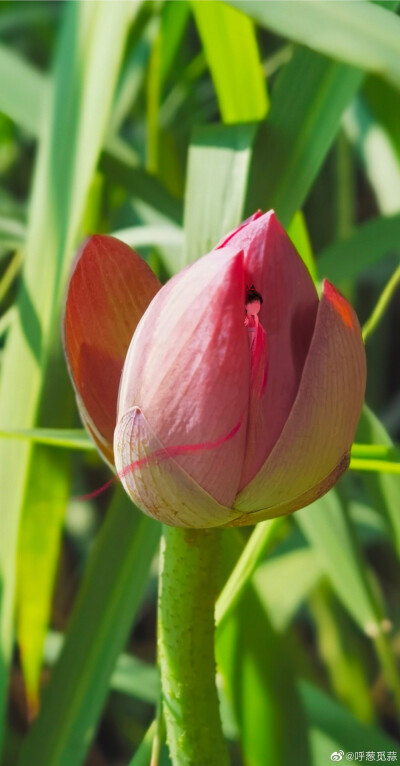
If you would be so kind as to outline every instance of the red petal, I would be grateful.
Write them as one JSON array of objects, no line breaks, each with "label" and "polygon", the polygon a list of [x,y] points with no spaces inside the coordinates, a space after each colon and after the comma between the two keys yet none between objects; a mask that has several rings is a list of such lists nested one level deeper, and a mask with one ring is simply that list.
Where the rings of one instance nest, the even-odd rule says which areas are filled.
[{"label": "red petal", "polygon": [[313,500],[329,489],[337,479],[347,460],[362,406],[365,391],[366,373],[365,351],[357,317],[351,306],[330,283],[325,282],[323,295],[319,307],[315,329],[297,397],[281,435],[273,450],[257,475],[239,495],[233,507],[249,512],[263,511],[263,519],[290,512]]},{"label": "red petal", "polygon": [[277,440],[286,421],[296,396],[314,328],[318,304],[318,297],[312,281],[304,264],[274,213],[270,212],[264,215],[256,214],[250,222],[238,229],[229,239],[229,246],[243,248],[245,256],[246,284],[253,284],[264,300],[258,318],[266,333],[266,342],[268,353],[268,375],[265,393],[259,398],[253,398],[250,404],[248,442],[240,483],[240,489],[246,486],[263,464]]},{"label": "red petal", "polygon": [[65,351],[82,418],[100,450],[109,462],[113,464],[113,434],[116,422],[116,411],[119,382],[127,349],[140,318],[160,287],[160,283],[145,262],[126,245],[115,238],[103,235],[94,235],[86,241],[76,257],[68,286],[63,323]]}]

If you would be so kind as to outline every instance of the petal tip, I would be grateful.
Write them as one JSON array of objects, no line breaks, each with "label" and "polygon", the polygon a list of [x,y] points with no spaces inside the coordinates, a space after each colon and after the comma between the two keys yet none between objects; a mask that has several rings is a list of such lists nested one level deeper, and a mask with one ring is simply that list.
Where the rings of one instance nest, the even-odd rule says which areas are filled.
[{"label": "petal tip", "polygon": [[344,324],[351,329],[356,329],[356,324],[354,320],[354,313],[351,306],[344,296],[339,291],[335,286],[326,279],[323,280],[323,295],[331,304],[336,312],[341,318]]}]

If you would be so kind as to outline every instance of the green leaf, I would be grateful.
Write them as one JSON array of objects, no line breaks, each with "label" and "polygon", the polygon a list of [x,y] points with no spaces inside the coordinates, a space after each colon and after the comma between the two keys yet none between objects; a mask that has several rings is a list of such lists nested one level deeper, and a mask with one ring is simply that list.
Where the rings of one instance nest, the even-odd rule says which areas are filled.
[{"label": "green leaf", "polygon": [[211,126],[195,129],[189,152],[188,174],[186,186],[184,224],[186,243],[183,265],[190,263],[211,250],[225,233],[239,224],[243,217],[247,181],[256,129],[256,125]]},{"label": "green leaf", "polygon": [[[294,763],[306,766],[309,762],[304,715],[296,690],[288,647],[283,636],[274,631],[268,617],[251,585],[248,585],[236,608],[217,630],[216,641],[217,661],[223,675],[226,695],[232,704],[239,731],[246,766],[256,766],[267,763],[271,766],[289,766]],[[232,566],[235,549],[241,548],[231,529],[225,536],[225,566]],[[290,738],[286,735],[290,729]]]},{"label": "green leaf", "polygon": [[261,564],[253,575],[253,584],[259,598],[265,607],[276,630],[282,631],[288,627],[291,621],[295,616],[297,611],[321,578],[323,574],[323,570],[314,549],[307,547],[303,547],[280,555],[274,556]]},{"label": "green leaf", "polygon": [[5,244],[7,244],[12,247],[19,245],[25,241],[26,233],[26,227],[22,222],[17,219],[14,220],[8,216],[0,216],[0,241]]},{"label": "green leaf", "polygon": [[64,515],[70,487],[70,476],[68,456],[42,445],[35,450],[32,475],[29,487],[28,509],[24,515],[19,538],[17,584],[18,589],[17,630],[21,661],[26,689],[28,709],[32,719],[40,707],[38,698],[44,640],[50,612],[55,572],[58,561],[59,546]]},{"label": "green leaf", "polygon": [[396,252],[400,254],[400,215],[389,217],[382,217],[371,220],[356,228],[348,238],[336,241],[324,249],[317,259],[317,267],[320,278],[326,277],[334,283],[357,278],[364,270],[378,262],[384,257],[390,253]]},{"label": "green leaf", "polygon": [[305,707],[310,729],[310,738],[312,755],[311,766],[320,766],[331,761],[330,757],[333,752],[343,751],[353,753],[371,751],[393,751],[397,752],[398,744],[384,733],[372,726],[361,723],[347,710],[314,686],[302,680],[299,684],[299,690]]},{"label": "green leaf", "polygon": [[2,84],[0,95],[0,110],[25,129],[30,135],[38,136],[40,129],[44,103],[50,85],[47,77],[32,65],[23,60],[19,55],[2,43],[0,43],[0,77]]},{"label": "green leaf", "polygon": [[[57,326],[64,281],[72,258],[90,184],[103,140],[129,20],[136,7],[121,3],[115,8],[108,5],[71,3],[65,7],[54,72],[45,100],[39,98],[40,120],[40,137],[30,207],[23,272],[18,297],[18,313],[10,328],[2,361],[2,374],[0,394],[0,422],[3,429],[28,429],[35,426],[53,331]],[[0,466],[2,491],[8,500],[1,518],[0,551],[2,579],[1,651],[0,668],[0,720],[4,721],[3,708],[7,683],[7,667],[12,649],[17,536],[19,521],[30,476],[32,444],[15,441],[0,440]],[[29,86],[20,75],[25,95],[21,105],[32,104]],[[7,76],[7,92],[13,78]]]},{"label": "green leaf", "polygon": [[313,281],[317,282],[317,275],[316,264],[312,249],[304,216],[301,211],[297,211],[294,216],[287,230],[288,235],[289,235],[307,268]]},{"label": "green leaf", "polygon": [[[364,76],[358,71],[332,61],[305,49],[298,49],[280,75],[271,97],[271,105],[266,123],[261,126],[255,143],[246,204],[246,211],[248,215],[259,207],[266,209],[273,208],[284,226],[288,226],[297,210],[301,207],[306,197],[339,128],[342,115],[354,96]],[[261,7],[277,5],[272,3],[256,3]]]},{"label": "green leaf", "polygon": [[169,75],[174,63],[175,58],[182,42],[182,38],[186,28],[190,15],[190,8],[189,3],[185,0],[181,0],[177,3],[165,3],[162,8],[161,17],[161,49],[160,53],[161,59],[161,69],[160,73],[161,83],[164,85]]},{"label": "green leaf", "polygon": [[363,99],[358,96],[351,105],[344,116],[343,124],[348,137],[353,144],[360,159],[366,176],[374,193],[379,211],[384,215],[393,215],[398,213],[400,209],[400,164],[395,147],[385,129],[379,124]]},{"label": "green leaf", "polygon": [[19,766],[27,766],[36,763],[46,766],[78,766],[83,762],[106,697],[112,671],[127,638],[144,593],[151,563],[159,541],[162,526],[149,519],[132,505],[120,487],[112,503],[95,544],[70,622],[63,650],[44,695],[41,713],[24,743]]},{"label": "green leaf", "polygon": [[327,2],[320,0],[311,3],[307,1],[290,3],[290,13],[286,4],[278,2],[261,3],[253,0],[228,0],[229,4],[243,12],[268,29],[282,36],[307,46],[320,53],[359,68],[378,73],[400,88],[400,68],[399,51],[400,19],[377,5],[369,2],[356,3],[350,2]]},{"label": "green leaf", "polygon": [[358,719],[367,723],[372,723],[374,719],[374,710],[369,688],[369,681],[365,672],[369,657],[362,637],[349,616],[335,597],[329,584],[325,581],[319,584],[312,594],[308,602],[316,633],[320,659],[324,664],[330,680],[330,686],[338,700],[342,701],[354,714]]},{"label": "green leaf", "polygon": [[[115,668],[110,679],[110,688],[121,693],[136,697],[141,700],[156,705],[159,699],[160,687],[158,668],[157,667],[129,654],[120,654],[117,660]],[[44,655],[45,663],[51,667],[58,661],[64,645],[64,639],[62,634],[54,632],[49,632],[45,640]]]},{"label": "green leaf", "polygon": [[379,622],[382,617],[372,596],[370,584],[367,579],[365,565],[355,539],[353,530],[343,506],[336,491],[333,490],[306,508],[296,513],[295,520],[314,549],[337,595],[361,629],[369,635],[379,632]]},{"label": "green leaf", "polygon": [[191,5],[215,87],[223,122],[230,123],[260,120],[265,117],[268,107],[268,99],[265,78],[262,69],[253,23],[243,15],[221,3],[200,3],[195,0]]},{"label": "green leaf", "polygon": [[393,143],[396,150],[398,159],[400,160],[400,140],[397,117],[400,106],[400,95],[399,91],[389,84],[385,82],[378,76],[369,76],[365,81],[362,93],[369,107],[379,124],[383,127]]},{"label": "green leaf", "polygon": [[181,225],[182,221],[182,202],[171,195],[155,175],[149,173],[133,161],[133,157],[123,159],[112,156],[108,153],[103,153],[100,162],[100,168],[105,174],[110,176],[115,184],[121,185],[133,198],[138,198],[150,208],[154,209],[158,216],[152,223],[168,224],[173,223]]},{"label": "green leaf", "polygon": [[94,444],[84,429],[68,429],[34,428],[32,429],[20,429],[0,430],[0,438],[13,439],[19,439],[68,449],[89,450],[95,450]]},{"label": "green leaf", "polygon": [[[388,526],[389,536],[393,541],[398,554],[400,557],[400,517],[399,513],[400,503],[400,476],[389,475],[378,472],[373,474],[361,472],[360,476],[369,496],[377,509],[384,517]],[[356,435],[358,439],[373,445],[377,443],[393,449],[393,442],[383,425],[368,407],[364,404]]]},{"label": "green leaf", "polygon": [[111,234],[121,240],[133,248],[148,246],[161,246],[174,247],[177,251],[181,251],[184,239],[182,229],[177,226],[138,225],[134,227],[118,230]]},{"label": "green leaf", "polygon": [[240,598],[245,587],[249,582],[266,550],[270,547],[281,530],[284,522],[282,516],[275,519],[257,524],[221,593],[216,604],[215,617],[216,624],[219,626],[225,620]]}]

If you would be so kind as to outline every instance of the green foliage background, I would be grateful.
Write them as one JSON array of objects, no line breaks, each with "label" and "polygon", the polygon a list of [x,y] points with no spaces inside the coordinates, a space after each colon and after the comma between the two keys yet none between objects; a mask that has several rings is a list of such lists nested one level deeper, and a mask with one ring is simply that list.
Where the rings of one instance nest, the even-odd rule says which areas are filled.
[{"label": "green foliage background", "polygon": [[[349,472],[328,495],[290,518],[261,524],[254,530],[225,532],[216,640],[222,718],[233,764],[249,766],[322,766],[334,751],[399,752],[400,554],[400,366],[399,358],[400,148],[400,21],[397,2],[274,0],[131,2],[15,2],[4,0],[0,6],[0,487],[0,722],[4,766],[148,765],[154,736],[163,737],[160,720],[153,721],[160,696],[155,654],[156,557],[162,528],[135,509],[119,488],[90,502],[73,499],[105,482],[110,475],[81,429],[61,349],[60,314],[67,275],[75,250],[87,232],[113,233],[141,252],[162,281],[210,249],[220,236],[257,208],[275,208],[317,283],[329,277],[356,307],[364,327],[368,364],[367,403],[360,422]],[[166,746],[161,747],[160,764],[169,763]]]}]

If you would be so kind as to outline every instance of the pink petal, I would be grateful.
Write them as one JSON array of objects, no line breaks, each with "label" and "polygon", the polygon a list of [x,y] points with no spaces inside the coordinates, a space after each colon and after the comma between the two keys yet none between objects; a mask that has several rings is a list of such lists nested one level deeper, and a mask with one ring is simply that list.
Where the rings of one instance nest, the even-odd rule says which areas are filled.
[{"label": "pink petal", "polygon": [[329,475],[325,477],[317,484],[294,499],[292,498],[278,505],[266,508],[259,511],[248,513],[244,513],[233,521],[228,523],[226,526],[241,526],[252,525],[260,521],[271,519],[280,516],[286,515],[309,505],[325,494],[332,488],[347,469],[350,462],[350,452],[346,452],[342,458]]},{"label": "pink petal", "polygon": [[[185,450],[175,457],[176,461],[203,489],[224,506],[231,506],[237,493],[245,446],[249,387],[249,353],[243,301],[244,291],[243,253],[225,247],[223,251],[213,251],[174,277],[158,294],[149,307],[138,327],[128,352],[121,383],[118,410],[119,420],[132,407],[140,407],[152,430],[163,445],[168,448],[178,445],[198,445],[191,451]],[[209,443],[216,444],[210,450]]]},{"label": "pink petal", "polygon": [[238,514],[230,509],[221,505],[194,481],[178,463],[156,436],[139,408],[134,407],[125,413],[118,423],[115,432],[114,447],[116,459],[116,466],[122,482],[129,496],[148,515],[164,523],[175,526],[201,528],[221,526],[234,518]]},{"label": "pink petal", "polygon": [[75,259],[68,287],[63,323],[65,352],[76,393],[78,405],[82,419],[103,455],[109,462],[113,464],[113,434],[116,422],[116,411],[119,382],[127,349],[137,325],[148,304],[160,288],[160,283],[145,262],[125,244],[112,237],[96,234],[86,241]]},{"label": "pink petal", "polygon": [[[273,450],[256,476],[238,495],[234,507],[249,514],[247,523],[265,518],[290,512],[310,502],[328,490],[347,466],[348,456],[363,403],[366,379],[366,365],[365,352],[357,317],[351,306],[329,282],[325,281],[323,294],[318,311],[315,329],[296,400],[280,437]],[[243,523],[244,515],[239,523]]]},{"label": "pink petal", "polygon": [[229,246],[242,248],[245,256],[246,284],[253,284],[263,297],[259,320],[265,330],[268,353],[268,378],[264,394],[258,399],[253,398],[250,405],[247,449],[240,482],[240,489],[246,486],[263,464],[270,453],[280,434],[295,400],[314,327],[318,304],[318,296],[308,272],[296,250],[273,212],[262,215],[257,214],[228,238]]}]

